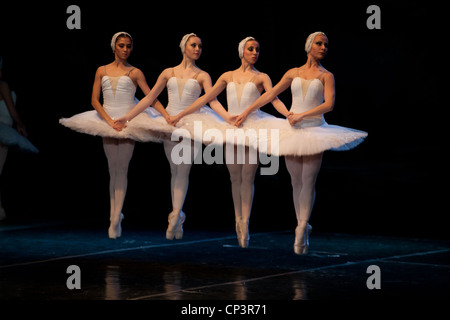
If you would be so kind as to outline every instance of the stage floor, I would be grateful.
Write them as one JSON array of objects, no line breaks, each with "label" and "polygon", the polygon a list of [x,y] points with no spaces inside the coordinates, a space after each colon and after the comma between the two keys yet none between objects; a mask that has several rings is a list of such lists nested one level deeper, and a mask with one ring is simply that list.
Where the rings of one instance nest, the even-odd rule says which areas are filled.
[{"label": "stage floor", "polygon": [[[450,299],[450,241],[446,240],[388,237],[367,235],[322,233],[313,229],[309,254],[301,256],[294,255],[293,249],[294,231],[264,231],[251,233],[250,246],[246,249],[239,248],[234,232],[185,229],[184,239],[171,241],[165,240],[165,230],[148,229],[143,226],[128,226],[124,219],[122,238],[115,240],[107,239],[107,226],[87,221],[55,221],[26,224],[2,222],[0,226],[0,299],[19,300],[255,300],[388,299]],[[368,289],[368,283],[378,283],[380,288]],[[379,273],[368,270],[372,265],[379,267]],[[79,266],[79,271],[68,271],[69,266]],[[67,288],[77,284],[81,287],[72,289]]]}]

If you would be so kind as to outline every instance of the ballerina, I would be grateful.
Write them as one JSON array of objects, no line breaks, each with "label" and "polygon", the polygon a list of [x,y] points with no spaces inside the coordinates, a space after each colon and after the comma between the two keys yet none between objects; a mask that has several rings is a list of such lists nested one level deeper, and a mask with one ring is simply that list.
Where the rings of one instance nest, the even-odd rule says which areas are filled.
[{"label": "ballerina", "polygon": [[[194,102],[191,106],[174,117],[171,123],[175,124],[184,117],[195,111],[210,100],[215,98],[226,88],[227,93],[228,111],[231,115],[238,116],[252,103],[258,99],[263,91],[269,91],[272,87],[272,82],[268,75],[257,70],[255,66],[260,54],[260,44],[254,37],[247,37],[240,42],[238,46],[239,57],[241,61],[241,65],[238,69],[226,72],[219,77],[212,90]],[[226,163],[230,176],[235,214],[236,230],[239,246],[246,249],[249,244],[249,224],[254,192],[254,178],[260,161],[252,161],[250,157],[251,150],[249,146],[245,145],[243,157],[244,163],[236,160],[239,155],[238,147],[234,141],[226,141],[227,144],[232,143],[234,147],[233,157],[226,157]],[[246,123],[245,129],[252,129],[264,127],[271,124],[278,126],[283,120],[258,110],[252,114],[250,121]],[[288,116],[289,112],[285,105],[275,96],[271,101],[274,107],[284,116]],[[225,153],[229,152],[225,148]]]},{"label": "ballerina", "polygon": [[[27,139],[28,134],[25,126],[16,108],[16,96],[15,92],[11,90],[7,82],[3,81],[0,81],[0,175],[1,175],[7,156],[9,148],[14,147],[23,152],[34,153],[39,153],[38,149]],[[0,220],[6,219],[6,214],[0,199]],[[2,78],[3,60],[0,56],[0,79]],[[14,123],[17,129],[12,128]]]},{"label": "ballerina", "polygon": [[[122,230],[121,222],[124,217],[122,210],[127,188],[127,175],[129,163],[134,151],[135,141],[159,141],[158,133],[143,132],[131,126],[125,130],[121,124],[114,121],[114,118],[120,117],[133,108],[136,103],[135,94],[137,86],[146,94],[151,91],[141,70],[132,66],[127,61],[133,49],[133,40],[130,34],[123,32],[118,32],[112,37],[111,46],[116,59],[110,64],[99,67],[96,72],[92,93],[92,105],[95,110],[84,112],[69,118],[60,119],[61,124],[79,132],[102,136],[104,151],[107,158],[110,178],[110,225],[108,231],[109,238],[114,239],[121,237]],[[160,102],[155,100],[154,108],[163,115],[168,116]],[[100,102],[101,90],[103,94],[103,106]]]},{"label": "ballerina", "polygon": [[[180,64],[172,68],[165,69],[160,75],[150,93],[144,98],[129,112],[124,116],[115,121],[125,128],[134,123],[134,118],[140,115],[142,111],[156,99],[165,87],[167,87],[168,97],[168,105],[165,111],[170,115],[166,119],[170,122],[173,117],[181,112],[200,96],[202,89],[206,92],[210,91],[212,87],[212,82],[208,73],[197,67],[196,62],[200,57],[202,52],[202,41],[195,33],[190,33],[183,36],[180,45],[183,58]],[[191,148],[191,153],[187,162],[174,161],[174,149],[179,142],[168,139],[164,139],[163,143],[165,153],[170,165],[171,173],[171,188],[172,210],[169,214],[168,219],[168,227],[166,231],[166,239],[170,240],[183,238],[183,226],[186,216],[182,210],[188,188],[189,180],[189,175],[196,152],[195,148]],[[217,113],[216,115],[212,110],[205,106],[196,114],[194,118],[199,118],[199,114],[208,114],[214,117],[218,116],[233,124],[236,118],[230,116],[219,102],[215,99],[210,99],[209,104]],[[142,126],[144,128],[153,129],[151,122]],[[157,117],[149,116],[157,121],[164,121],[161,117]]]},{"label": "ballerina", "polygon": [[366,132],[334,125],[327,124],[324,119],[324,114],[333,110],[335,102],[335,80],[333,74],[324,68],[321,63],[328,51],[328,37],[322,32],[314,32],[306,39],[305,49],[307,56],[307,63],[298,68],[294,68],[286,72],[277,85],[263,95],[244,111],[237,119],[236,125],[241,125],[254,111],[270,102],[279,94],[291,86],[292,96],[292,105],[288,119],[291,127],[280,130],[279,155],[284,155],[287,168],[290,174],[293,191],[293,200],[298,224],[295,230],[294,252],[299,255],[307,253],[309,248],[309,238],[312,228],[308,222],[310,218],[315,198],[315,184],[321,165],[324,150],[333,150],[338,151],[352,149],[362,142],[367,135]]}]

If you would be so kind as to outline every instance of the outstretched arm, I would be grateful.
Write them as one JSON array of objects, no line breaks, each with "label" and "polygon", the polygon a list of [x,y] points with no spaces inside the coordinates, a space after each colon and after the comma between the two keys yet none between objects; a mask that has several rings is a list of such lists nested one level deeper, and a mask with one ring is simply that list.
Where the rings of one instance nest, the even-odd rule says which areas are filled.
[{"label": "outstretched arm", "polygon": [[[145,76],[141,70],[137,69],[137,70],[133,72],[137,73],[135,74],[137,83],[140,88],[146,96],[151,92],[151,90],[148,85]],[[155,101],[150,105],[154,108],[161,114],[163,115],[167,122],[168,118],[169,120],[169,115],[166,111],[164,107],[157,98]]]},{"label": "outstretched arm", "polygon": [[[221,104],[217,100],[215,100],[218,95],[224,90],[227,84],[226,77],[226,73],[224,73],[217,81],[211,89],[207,89],[207,85],[205,88],[205,94],[193,102],[189,107],[182,111],[175,117],[172,119],[173,125],[177,123],[183,116],[190,114],[198,110],[203,106],[209,102],[212,101],[211,107],[222,117],[226,120],[225,112],[227,113]],[[213,100],[214,100],[221,106],[219,107]],[[220,107],[224,110],[222,112],[220,109]],[[217,110],[213,108],[213,106],[217,108]]]},{"label": "outstretched arm", "polygon": [[133,120],[132,119],[143,111],[155,101],[166,85],[169,78],[170,73],[167,68],[161,74],[158,78],[156,83],[147,96],[140,100],[138,104],[124,116],[118,119],[118,122],[122,123],[124,126],[126,122]]},{"label": "outstretched arm", "polygon": [[[277,97],[275,97],[275,99],[271,101],[272,104],[278,112],[287,118],[290,114],[292,114],[293,113],[289,112],[284,103]],[[268,75],[264,75],[264,79],[263,83],[264,89],[266,92],[271,90],[272,88],[272,83],[270,78]]]},{"label": "outstretched arm", "polygon": [[285,90],[291,85],[293,79],[294,73],[292,69],[285,73],[282,79],[278,82],[279,83],[270,90],[265,93],[260,97],[240,115],[239,115],[235,125],[239,127],[247,117],[250,114],[254,111],[272,101],[277,98],[277,96]]},{"label": "outstretched arm", "polygon": [[[210,107],[221,117],[226,121],[231,124],[234,124],[235,120],[236,120],[236,116],[231,116],[228,112],[217,99],[218,98],[215,98],[209,102]],[[205,91],[205,93],[207,93],[212,90],[212,82],[210,77],[209,74],[206,74],[207,78],[203,85],[203,87]],[[222,82],[223,86],[220,91],[221,93],[226,86],[226,81]]]}]

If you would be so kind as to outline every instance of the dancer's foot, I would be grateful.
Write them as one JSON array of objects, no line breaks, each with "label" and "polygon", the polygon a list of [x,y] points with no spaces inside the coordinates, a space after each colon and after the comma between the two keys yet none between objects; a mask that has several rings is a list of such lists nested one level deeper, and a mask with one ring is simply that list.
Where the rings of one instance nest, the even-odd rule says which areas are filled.
[{"label": "dancer's foot", "polygon": [[240,247],[241,243],[241,220],[243,219],[236,217],[236,221],[235,224],[237,239]]},{"label": "dancer's foot", "polygon": [[114,239],[121,237],[122,228],[121,227],[121,223],[124,218],[124,216],[121,212],[117,223],[114,223],[112,220],[108,231],[109,238]]},{"label": "dancer's foot", "polygon": [[185,213],[181,210],[178,215],[173,212],[170,213],[168,219],[169,224],[166,233],[166,239],[168,240],[172,240],[175,238],[178,240],[183,238],[183,224],[185,220]]},{"label": "dancer's foot", "polygon": [[239,222],[239,229],[238,238],[239,246],[242,248],[247,248],[249,244],[249,239],[250,239],[248,227],[249,224],[248,221],[246,221],[242,219],[240,219]]},{"label": "dancer's foot", "polygon": [[298,255],[300,255],[308,253],[309,249],[309,237],[312,231],[312,226],[307,223],[303,226],[297,226],[295,233],[294,252]]}]

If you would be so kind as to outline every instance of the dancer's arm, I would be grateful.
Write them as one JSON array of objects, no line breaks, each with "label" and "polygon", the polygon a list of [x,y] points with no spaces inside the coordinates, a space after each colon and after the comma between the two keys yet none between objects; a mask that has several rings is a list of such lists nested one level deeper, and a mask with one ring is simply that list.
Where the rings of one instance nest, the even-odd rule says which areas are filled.
[{"label": "dancer's arm", "polygon": [[156,83],[147,96],[140,100],[138,104],[124,116],[118,119],[118,121],[125,125],[125,123],[132,120],[136,116],[146,109],[146,108],[152,104],[162,91],[166,85],[171,73],[169,69],[167,69],[162,72],[158,78]]},{"label": "dancer's arm", "polygon": [[[217,99],[217,94],[215,98],[209,102],[209,106],[221,117],[226,121],[231,124],[235,123],[236,117],[237,116],[231,116],[228,112]],[[207,93],[213,89],[211,88],[213,88],[211,79],[208,73],[204,73],[207,74],[204,76],[205,80],[203,83],[203,87],[206,94]],[[223,87],[221,91],[226,87],[226,81],[225,83],[225,87]]]},{"label": "dancer's arm", "polygon": [[[173,125],[177,123],[183,116],[190,114],[199,110],[203,106],[209,102],[215,99],[226,87],[227,83],[226,78],[227,80],[227,73],[224,73],[216,82],[212,88],[208,90],[205,87],[205,94],[193,102],[189,107],[182,111],[175,117],[173,117],[172,122]],[[226,120],[225,115],[216,104],[217,109],[218,110],[214,109],[218,114]],[[220,105],[224,112],[228,113],[224,108]],[[213,108],[214,103],[210,106]]]},{"label": "dancer's arm", "polygon": [[[288,110],[283,102],[277,97],[273,100],[271,102],[272,104],[278,112],[287,118],[292,113],[288,111]],[[272,82],[270,78],[267,74],[263,74],[263,85],[265,92],[269,91],[273,88],[272,86]]]},{"label": "dancer's arm", "polygon": [[247,117],[250,114],[257,109],[263,106],[272,101],[281,93],[289,87],[292,82],[295,75],[295,69],[292,69],[285,73],[285,74],[281,80],[270,90],[265,93],[260,97],[240,115],[239,115],[235,125],[239,127]]},{"label": "dancer's arm", "polygon": [[121,131],[124,127],[120,123],[116,123],[106,112],[100,102],[101,86],[102,86],[101,82],[104,75],[104,67],[99,67],[96,72],[93,86],[91,99],[91,103],[93,107],[97,112],[105,121],[110,126],[117,131]]},{"label": "dancer's arm", "polygon": [[323,78],[324,82],[324,102],[320,105],[303,113],[293,114],[289,119],[290,124],[293,125],[299,122],[308,117],[320,115],[332,111],[334,107],[335,101],[335,82],[334,77],[332,73],[326,73]]},{"label": "dancer's arm", "polygon": [[[132,72],[135,73],[136,79],[137,84],[146,96],[150,93],[151,90],[147,83],[145,76],[141,70],[137,69],[134,70],[137,70]],[[168,118],[169,120],[169,115],[166,111],[164,107],[157,98],[151,105],[154,108],[162,115],[163,115],[167,122]]]}]

